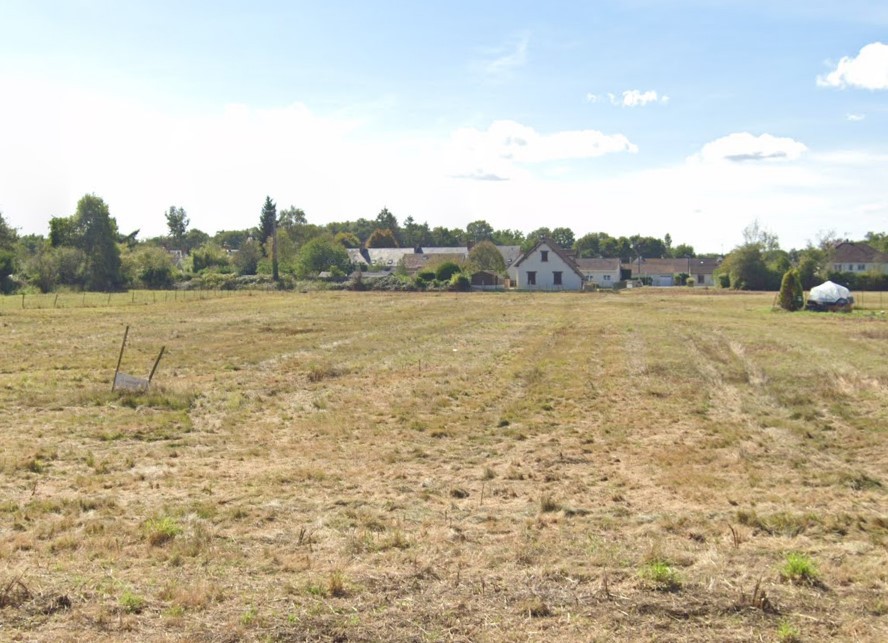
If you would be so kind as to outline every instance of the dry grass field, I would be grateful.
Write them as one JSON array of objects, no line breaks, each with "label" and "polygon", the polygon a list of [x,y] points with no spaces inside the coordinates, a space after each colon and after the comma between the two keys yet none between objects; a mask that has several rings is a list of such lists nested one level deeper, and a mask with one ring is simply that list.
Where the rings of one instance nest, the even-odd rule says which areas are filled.
[{"label": "dry grass field", "polygon": [[[888,633],[888,320],[877,311],[838,315],[772,312],[773,295],[645,289],[617,294],[398,294],[352,293],[238,294],[187,301],[122,299],[104,307],[22,307],[16,299],[0,303],[0,640],[55,641],[670,641],[886,641]],[[167,347],[151,392],[133,396],[109,392],[124,326],[132,326],[123,371],[145,377],[161,345]]]}]

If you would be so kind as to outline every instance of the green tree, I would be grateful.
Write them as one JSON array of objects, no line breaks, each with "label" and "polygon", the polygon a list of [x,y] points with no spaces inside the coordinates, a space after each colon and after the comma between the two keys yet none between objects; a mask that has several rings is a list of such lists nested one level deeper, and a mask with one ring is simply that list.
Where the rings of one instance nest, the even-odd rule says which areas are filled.
[{"label": "green tree", "polygon": [[592,258],[600,256],[600,238],[605,233],[588,233],[575,241],[573,247],[578,257],[583,258]]},{"label": "green tree", "polygon": [[120,288],[124,282],[121,267],[120,252],[116,242],[117,234],[116,222],[110,215],[108,207],[102,199],[93,194],[83,196],[78,203],[75,218],[76,241],[74,245],[84,252],[86,263],[84,273],[85,285],[87,289],[107,291]]},{"label": "green tree", "polygon": [[365,247],[370,248],[397,248],[399,245],[394,233],[391,229],[377,228],[366,241]]},{"label": "green tree", "polygon": [[759,246],[746,244],[737,248],[727,255],[719,268],[719,272],[728,275],[730,287],[734,289],[745,290],[769,290],[773,282],[773,277],[766,264]]},{"label": "green tree", "polygon": [[348,232],[339,232],[334,235],[334,240],[347,248],[358,248],[361,244],[360,239],[355,234]]},{"label": "green tree", "polygon": [[213,242],[209,242],[197,248],[191,253],[192,263],[192,269],[195,274],[209,270],[213,270],[224,273],[230,272],[231,266],[227,252],[218,245]]},{"label": "green tree", "polygon": [[430,245],[431,236],[431,232],[427,223],[420,224],[414,221],[413,216],[408,216],[401,229],[401,236],[403,247],[420,247]]},{"label": "green tree", "polygon": [[742,233],[744,246],[756,246],[764,253],[779,250],[779,242],[777,236],[760,225],[759,221],[755,219],[743,229]]},{"label": "green tree", "polygon": [[551,231],[551,240],[560,247],[565,249],[569,249],[573,247],[575,240],[574,232],[570,228],[564,227],[557,227]]},{"label": "green tree", "polygon": [[278,223],[279,227],[285,229],[289,232],[290,229],[299,226],[307,224],[307,217],[305,211],[292,205],[290,207],[283,210],[279,213]]},{"label": "green tree", "polygon": [[75,217],[52,217],[49,222],[50,228],[49,239],[51,247],[72,246],[76,245],[78,237],[77,225]]},{"label": "green tree", "polygon": [[259,263],[263,256],[263,250],[260,244],[252,238],[250,238],[241,244],[238,250],[234,255],[233,262],[237,270],[239,275],[255,275],[258,269]]},{"label": "green tree", "polygon": [[375,220],[375,227],[378,229],[387,229],[392,231],[396,238],[399,231],[399,224],[397,219],[385,206],[378,214]]},{"label": "green tree", "polygon": [[462,245],[462,238],[463,232],[458,229],[451,229],[441,226],[437,226],[431,230],[431,240],[429,245],[440,247],[454,247]]},{"label": "green tree", "polygon": [[873,248],[884,253],[888,253],[888,235],[884,232],[873,232],[871,231],[866,233],[864,241]]},{"label": "green tree", "polygon": [[696,256],[693,246],[686,244],[679,244],[670,249],[670,255],[674,258],[681,258],[688,257],[692,258]]},{"label": "green tree", "polygon": [[804,289],[809,290],[824,281],[824,277],[826,270],[828,257],[827,253],[820,249],[810,245],[800,252],[797,268],[802,285]]},{"label": "green tree", "polygon": [[[211,239],[207,238],[200,243],[194,246],[194,248],[201,246],[210,241],[223,248],[229,250],[238,250],[245,241],[253,238],[253,231],[248,229],[246,230],[223,230],[216,233]],[[195,231],[191,230],[189,234]]]},{"label": "green tree", "polygon": [[260,223],[258,229],[258,239],[260,244],[265,244],[274,233],[276,225],[277,212],[275,203],[271,200],[270,196],[267,196],[260,215]]},{"label": "green tree", "polygon": [[330,235],[323,235],[314,238],[307,242],[298,253],[296,274],[300,277],[314,276],[323,271],[340,271],[346,274],[350,269],[348,251]]},{"label": "green tree", "polygon": [[468,257],[470,266],[475,270],[483,270],[498,273],[504,273],[506,269],[505,261],[502,254],[491,241],[482,241],[471,248]]},{"label": "green tree", "polygon": [[137,277],[140,283],[147,288],[169,288],[174,284],[176,270],[169,253],[161,248],[143,246],[134,251],[134,255]]},{"label": "green tree", "polygon": [[493,233],[494,231],[491,225],[485,220],[478,220],[469,223],[466,227],[466,239],[467,243],[477,244],[483,241],[488,241],[492,239]]},{"label": "green tree", "polygon": [[521,245],[522,251],[526,252],[532,248],[543,238],[551,238],[553,232],[547,227],[541,227],[529,233]]},{"label": "green tree", "polygon": [[188,227],[190,222],[184,209],[180,207],[171,206],[165,214],[169,235],[173,242],[176,249],[185,250],[185,239]]},{"label": "green tree", "polygon": [[804,305],[804,293],[799,273],[796,269],[789,269],[783,276],[779,294],[779,304],[782,309],[789,311],[793,311],[800,310]]},{"label": "green tree", "polygon": [[634,235],[629,238],[630,247],[632,252],[632,257],[655,258],[661,258],[667,256],[667,250],[663,241],[653,237],[646,237],[639,235]]},{"label": "green tree", "polygon": [[496,230],[493,232],[491,240],[497,245],[508,246],[508,245],[519,246],[523,243],[525,237],[523,232],[518,230],[506,229]]},{"label": "green tree", "polygon": [[17,239],[16,231],[10,226],[8,224],[4,218],[2,212],[0,212],[0,249],[12,249]]},{"label": "green tree", "polygon": [[16,233],[14,229],[9,226],[0,211],[0,287],[5,293],[7,290],[7,280],[15,271],[15,265],[16,255],[15,251]]}]

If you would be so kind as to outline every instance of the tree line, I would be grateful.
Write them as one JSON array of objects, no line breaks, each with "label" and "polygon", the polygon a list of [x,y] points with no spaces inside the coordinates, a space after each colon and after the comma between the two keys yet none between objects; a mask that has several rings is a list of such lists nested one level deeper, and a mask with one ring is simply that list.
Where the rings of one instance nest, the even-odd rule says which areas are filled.
[{"label": "tree line", "polygon": [[[421,224],[408,215],[402,222],[385,207],[374,217],[319,225],[310,223],[305,212],[294,206],[279,210],[270,196],[261,204],[257,225],[237,230],[221,230],[212,235],[190,226],[189,216],[183,207],[171,206],[164,214],[168,234],[140,240],[138,230],[122,234],[103,199],[91,193],[80,199],[72,216],[50,218],[48,235],[18,235],[0,215],[0,286],[5,293],[31,288],[46,292],[60,288],[110,291],[136,287],[165,288],[197,279],[209,287],[235,277],[291,282],[326,272],[335,277],[344,276],[353,269],[347,248],[474,247],[474,267],[504,272],[490,246],[519,246],[525,251],[543,237],[580,257],[620,258],[624,262],[642,258],[679,258],[699,256],[689,244],[673,244],[669,233],[662,238],[638,235],[614,237],[602,231],[578,236],[568,227],[542,227],[525,234],[521,230],[495,229],[485,220],[472,221],[463,229]],[[776,291],[786,270],[796,266],[807,289],[828,273],[829,246],[836,240],[828,235],[803,250],[781,251],[776,237],[755,223],[744,231],[744,241],[723,260],[718,276],[723,287]],[[869,232],[867,240],[881,250],[888,250],[888,236]]]}]

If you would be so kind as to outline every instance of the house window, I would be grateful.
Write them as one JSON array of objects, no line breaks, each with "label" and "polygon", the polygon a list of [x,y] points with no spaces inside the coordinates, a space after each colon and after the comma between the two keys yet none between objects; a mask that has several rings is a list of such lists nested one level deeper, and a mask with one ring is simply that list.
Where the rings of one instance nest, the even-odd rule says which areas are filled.
[{"label": "house window", "polygon": [[603,281],[610,281],[611,279],[611,275],[603,275]]},{"label": "house window", "polygon": [[544,250],[541,250],[541,262],[548,262],[548,251]]},{"label": "house window", "polygon": [[553,284],[557,286],[562,285],[562,272],[560,271],[554,271],[553,274]]},{"label": "house window", "polygon": [[866,271],[865,264],[858,264],[857,266],[857,270],[860,271]]},{"label": "house window", "polygon": [[536,272],[534,271],[529,271],[526,273],[527,277],[527,285],[536,285]]}]

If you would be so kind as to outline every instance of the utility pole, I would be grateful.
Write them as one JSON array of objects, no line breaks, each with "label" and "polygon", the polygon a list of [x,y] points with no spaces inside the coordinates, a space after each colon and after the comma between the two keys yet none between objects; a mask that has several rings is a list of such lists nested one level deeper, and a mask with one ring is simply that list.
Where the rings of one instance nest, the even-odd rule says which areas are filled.
[{"label": "utility pole", "polygon": [[277,216],[276,212],[273,220],[272,233],[273,244],[272,251],[272,259],[273,279],[274,283],[279,281],[278,256],[277,222]]}]

